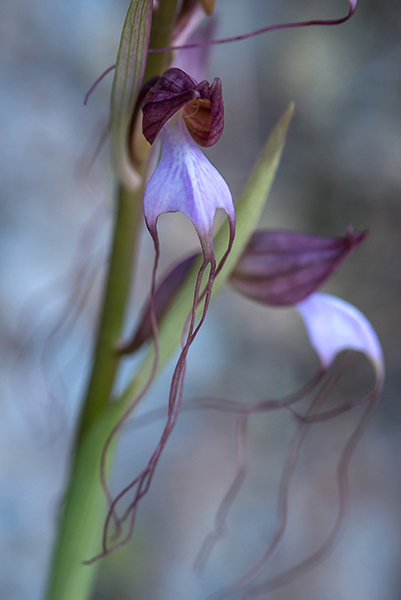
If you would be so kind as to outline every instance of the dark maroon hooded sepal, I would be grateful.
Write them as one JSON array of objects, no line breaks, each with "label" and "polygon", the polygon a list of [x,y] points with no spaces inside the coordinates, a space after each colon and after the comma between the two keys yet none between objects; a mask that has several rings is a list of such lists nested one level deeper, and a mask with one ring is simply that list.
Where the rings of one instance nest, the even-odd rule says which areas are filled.
[{"label": "dark maroon hooded sepal", "polygon": [[[197,254],[186,259],[173,268],[156,288],[154,304],[155,308],[156,322],[159,324],[178,292],[195,261],[201,255]],[[119,351],[124,354],[133,353],[146,341],[152,337],[152,328],[150,314],[150,304],[149,299],[146,303],[138,326],[132,337],[128,342],[120,344]]]},{"label": "dark maroon hooded sepal", "polygon": [[199,93],[195,91],[196,86],[196,82],[182,70],[175,68],[171,68],[158,78],[156,82],[146,95],[142,108],[143,116],[143,133],[148,142],[152,144],[162,128],[169,119],[181,108],[186,104],[195,98],[199,97]]},{"label": "dark maroon hooded sepal", "polygon": [[288,231],[255,231],[246,250],[230,277],[230,281],[236,290],[253,299],[269,305],[282,306],[297,304],[323,285],[333,272],[345,259],[367,236],[368,232],[356,232],[350,227],[344,237],[323,237]]},{"label": "dark maroon hooded sepal", "polygon": [[203,81],[199,84],[183,71],[177,68],[170,68],[159,78],[146,95],[142,108],[143,114],[143,133],[148,142],[152,144],[162,128],[171,117],[179,110],[184,107],[184,120],[193,139],[202,146],[210,146],[216,143],[221,136],[224,126],[224,108],[222,94],[221,80],[216,77],[210,87],[207,81]]}]

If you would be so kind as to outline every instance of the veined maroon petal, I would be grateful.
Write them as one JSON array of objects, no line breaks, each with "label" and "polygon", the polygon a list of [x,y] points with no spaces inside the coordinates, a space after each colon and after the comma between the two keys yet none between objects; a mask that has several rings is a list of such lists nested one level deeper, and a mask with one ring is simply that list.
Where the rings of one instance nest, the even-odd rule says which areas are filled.
[{"label": "veined maroon petal", "polygon": [[[200,255],[196,254],[189,257],[174,267],[164,278],[156,288],[154,299],[154,305],[157,324],[159,325],[162,319],[179,291],[181,286],[195,261]],[[152,337],[152,327],[150,315],[150,300],[148,299],[146,303],[138,326],[130,341],[125,344],[119,346],[119,350],[125,354],[134,352],[146,341]]]},{"label": "veined maroon petal", "polygon": [[367,236],[368,232],[357,232],[350,228],[344,237],[323,237],[289,231],[258,231],[253,235],[247,248],[237,266],[230,277],[231,284],[239,291],[253,299],[266,304],[280,306],[292,305],[301,301],[319,288],[345,259]]},{"label": "veined maroon petal", "polygon": [[216,143],[222,134],[224,126],[224,110],[221,80],[216,77],[210,86],[206,80],[198,83],[179,68],[170,68],[159,78],[146,95],[142,108],[143,114],[143,133],[148,142],[152,144],[162,128],[171,117],[179,110],[184,107],[184,118],[189,132],[194,140],[201,146],[208,147]]},{"label": "veined maroon petal", "polygon": [[149,91],[146,96],[142,107],[143,115],[143,133],[148,142],[152,144],[162,128],[169,119],[181,108],[195,98],[201,97],[199,93],[196,89],[197,83],[188,75],[182,70],[175,68],[171,68],[166,71],[157,81]]}]

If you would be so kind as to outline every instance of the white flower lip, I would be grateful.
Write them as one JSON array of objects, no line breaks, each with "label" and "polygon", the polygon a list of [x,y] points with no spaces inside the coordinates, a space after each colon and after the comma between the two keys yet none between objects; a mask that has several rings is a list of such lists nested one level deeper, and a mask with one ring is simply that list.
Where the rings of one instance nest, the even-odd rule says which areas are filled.
[{"label": "white flower lip", "polygon": [[232,196],[229,187],[218,171],[209,161],[191,138],[182,119],[178,119],[170,122],[164,126],[161,132],[162,140],[162,153],[160,161],[146,188],[144,196],[144,213],[146,224],[153,237],[156,233],[157,218],[162,214],[169,212],[181,212],[187,215],[193,224],[198,234],[205,256],[210,258],[214,257],[213,243],[213,221],[217,209],[223,209],[226,213],[232,228],[235,223],[235,214]]},{"label": "white flower lip", "polygon": [[328,368],[341,350],[352,349],[364,353],[373,363],[379,382],[384,379],[384,363],[382,349],[377,334],[369,321],[359,310],[349,303],[337,297],[324,293],[316,292],[295,306],[303,318],[312,345],[317,353],[324,368]]}]

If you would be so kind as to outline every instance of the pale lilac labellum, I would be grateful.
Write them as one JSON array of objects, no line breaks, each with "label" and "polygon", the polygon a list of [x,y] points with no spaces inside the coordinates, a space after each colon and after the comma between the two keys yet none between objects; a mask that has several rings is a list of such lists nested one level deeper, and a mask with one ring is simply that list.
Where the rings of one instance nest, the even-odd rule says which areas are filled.
[{"label": "pale lilac labellum", "polygon": [[192,139],[182,119],[179,119],[166,125],[161,131],[162,143],[162,153],[160,161],[145,190],[144,199],[144,215],[147,226],[154,240],[157,240],[157,219],[161,214],[169,212],[182,212],[191,220],[198,234],[205,259],[214,260],[213,235],[213,221],[217,209],[222,209],[227,213],[232,240],[235,227],[235,212],[231,193],[227,184],[220,174],[204,155]]},{"label": "pale lilac labellum", "polygon": [[282,230],[259,230],[254,233],[245,251],[230,277],[230,282],[236,290],[257,301],[274,306],[286,306],[296,304],[321,287],[324,283],[357,246],[366,238],[367,232],[357,232],[350,228],[344,237],[325,237]]},{"label": "pale lilac labellum", "polygon": [[369,358],[374,365],[379,383],[382,383],[384,376],[384,363],[382,349],[377,334],[368,320],[359,310],[349,303],[332,295],[316,292],[298,304],[296,308],[302,317],[311,343],[318,355],[323,368],[328,368],[332,363],[336,355],[343,350],[349,349],[362,352]]}]

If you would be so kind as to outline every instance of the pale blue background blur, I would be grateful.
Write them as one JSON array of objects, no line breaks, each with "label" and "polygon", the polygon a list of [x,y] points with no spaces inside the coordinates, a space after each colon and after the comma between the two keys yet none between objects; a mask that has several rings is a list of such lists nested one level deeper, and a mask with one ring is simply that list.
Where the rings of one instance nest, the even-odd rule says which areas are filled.
[{"label": "pale blue background blur", "polygon": [[[104,149],[93,167],[90,162],[107,121],[111,74],[97,89],[85,108],[82,98],[98,74],[114,62],[127,2],[122,0],[2,0],[0,24],[0,127],[1,261],[0,540],[0,598],[7,600],[37,600],[41,597],[76,410],[85,377],[105,260],[113,184]],[[397,600],[400,596],[401,515],[400,488],[401,414],[400,410],[401,358],[400,266],[401,254],[401,8],[389,1],[362,0],[354,18],[344,26],[274,33],[214,50],[209,79],[218,75],[223,81],[227,125],[222,140],[207,153],[229,182],[234,194],[238,196],[267,134],[290,100],[297,105],[280,171],[263,218],[263,226],[291,228],[317,234],[344,235],[347,225],[371,229],[371,236],[326,288],[355,304],[368,316],[380,336],[386,357],[387,380],[381,403],[356,455],[352,469],[352,502],[346,533],[330,558],[319,568],[270,596],[276,600]],[[252,566],[268,543],[275,516],[275,486],[293,423],[284,415],[255,417],[249,434],[250,470],[245,488],[231,512],[229,538],[217,546],[202,579],[192,574],[191,566],[221,498],[230,483],[234,468],[234,421],[226,415],[183,413],[149,494],[140,509],[134,542],[104,562],[96,600],[198,600]],[[290,310],[269,311],[225,291],[218,297],[189,360],[186,396],[210,394],[250,401],[295,390],[317,366],[298,317]],[[331,468],[337,442],[350,423],[346,419],[316,431],[306,448],[305,458],[292,490],[293,503],[289,534],[266,575],[282,571],[319,544],[336,509]],[[342,14],[347,9],[345,1],[217,0],[216,16],[223,36],[249,31],[264,24]],[[115,478],[116,490],[137,472],[158,438],[159,426],[124,435]],[[196,247],[196,236],[183,218],[168,215],[161,222],[164,265]],[[138,280],[134,290],[130,323],[148,288],[153,246],[144,232]],[[169,376],[166,372],[147,401],[149,407],[165,404]],[[84,310],[76,316],[63,312],[70,293],[76,301],[90,289]],[[361,359],[355,377],[361,381],[369,370]],[[356,394],[359,388],[350,382],[343,391]]]}]

